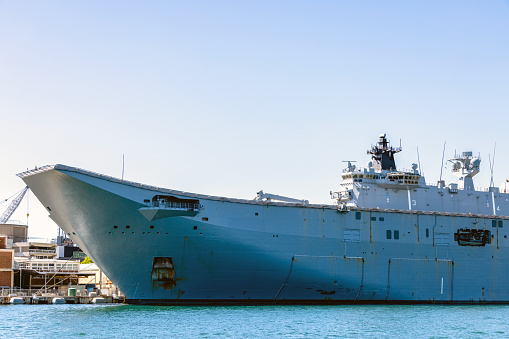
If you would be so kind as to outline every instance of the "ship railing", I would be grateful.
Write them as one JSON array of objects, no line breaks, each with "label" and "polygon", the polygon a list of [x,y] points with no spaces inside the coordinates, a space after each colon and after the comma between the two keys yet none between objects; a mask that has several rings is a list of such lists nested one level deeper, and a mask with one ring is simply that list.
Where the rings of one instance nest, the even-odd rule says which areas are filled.
[{"label": "ship railing", "polygon": [[199,209],[199,204],[197,203],[189,203],[169,202],[154,202],[152,207],[166,208],[170,209],[197,210]]},{"label": "ship railing", "polygon": [[[347,173],[364,174],[370,174],[383,175],[383,173],[375,172],[370,168],[360,167],[356,167],[354,171],[349,171],[348,168],[343,169],[343,173]],[[399,168],[399,169],[392,171],[394,172],[407,174],[412,175],[420,175],[422,176],[420,172],[414,173],[414,169],[405,169]]]}]

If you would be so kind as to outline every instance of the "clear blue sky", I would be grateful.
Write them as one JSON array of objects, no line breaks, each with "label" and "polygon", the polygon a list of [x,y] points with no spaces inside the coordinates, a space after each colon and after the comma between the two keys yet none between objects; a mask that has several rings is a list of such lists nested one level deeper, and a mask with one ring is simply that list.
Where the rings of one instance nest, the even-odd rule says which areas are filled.
[{"label": "clear blue sky", "polygon": [[[408,168],[416,161],[418,146],[422,168],[430,184],[439,178],[443,144],[447,140],[446,157],[452,157],[455,149],[482,153],[482,172],[474,179],[476,186],[488,186],[490,179],[488,156],[497,142],[494,176],[497,187],[509,175],[507,109],[509,105],[509,1],[82,1],[0,1],[0,99],[1,133],[0,200],[23,188],[23,182],[14,175],[34,166],[61,163],[119,177],[122,170],[122,153],[126,158],[125,179],[193,192],[253,199],[258,190],[321,202],[329,202],[329,191],[338,189],[343,160],[356,160],[363,166],[369,159],[365,151],[384,131],[395,145],[401,140],[404,151],[397,156],[398,166]],[[30,199],[30,236],[55,237],[57,227],[32,195]],[[26,220],[25,202],[12,218]],[[447,173],[447,182],[456,179]]]}]

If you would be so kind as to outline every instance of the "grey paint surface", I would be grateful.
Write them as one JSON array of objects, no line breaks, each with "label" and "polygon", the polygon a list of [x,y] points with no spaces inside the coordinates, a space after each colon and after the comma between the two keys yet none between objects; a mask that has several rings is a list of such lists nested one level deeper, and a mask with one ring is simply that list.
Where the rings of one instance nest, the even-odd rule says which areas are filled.
[{"label": "grey paint surface", "polygon": [[[92,258],[131,301],[143,303],[264,302],[509,302],[509,289],[506,283],[508,263],[508,229],[509,195],[492,188],[488,191],[458,190],[456,186],[428,186],[415,168],[406,172],[382,168],[357,169],[350,164],[343,174],[342,190],[336,194],[337,204],[316,205],[257,200],[232,199],[188,193],[132,183],[71,167],[57,165],[26,172],[19,175],[48,210],[52,219]],[[166,195],[175,201],[199,200],[199,209],[185,211],[176,207],[154,206],[153,197]],[[160,209],[157,213],[146,211],[153,208]]]}]

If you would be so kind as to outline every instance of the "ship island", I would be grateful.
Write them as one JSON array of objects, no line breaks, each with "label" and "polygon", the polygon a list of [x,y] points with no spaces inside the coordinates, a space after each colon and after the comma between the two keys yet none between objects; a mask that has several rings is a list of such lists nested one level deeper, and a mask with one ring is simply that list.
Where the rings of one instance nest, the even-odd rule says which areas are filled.
[{"label": "ship island", "polygon": [[105,273],[126,297],[125,303],[165,305],[238,304],[445,303],[509,303],[509,289],[507,285],[509,196],[505,182],[499,187],[475,189],[473,178],[480,170],[481,159],[466,151],[448,160],[458,181],[447,185],[441,180],[435,185],[428,184],[415,163],[409,171],[396,168],[395,155],[403,149],[391,146],[384,133],[378,140],[367,152],[370,158],[366,168],[357,167],[351,160],[341,174],[342,181],[338,192],[330,192],[333,204],[311,204],[306,200],[294,199],[260,191],[254,199],[238,199],[185,192],[137,183],[65,165],[49,165],[18,174],[48,211],[50,217]]}]

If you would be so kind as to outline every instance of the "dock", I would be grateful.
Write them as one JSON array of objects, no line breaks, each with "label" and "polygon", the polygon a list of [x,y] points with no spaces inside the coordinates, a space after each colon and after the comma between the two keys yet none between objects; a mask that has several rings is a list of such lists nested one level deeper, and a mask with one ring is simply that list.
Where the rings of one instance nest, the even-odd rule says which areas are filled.
[{"label": "dock", "polygon": [[[54,298],[62,298],[65,300],[65,304],[106,304],[110,304],[123,303],[123,298],[121,299],[115,298],[112,296],[71,296],[46,295],[40,296],[17,296],[14,295],[10,296],[4,296],[0,297],[0,304],[11,304],[11,298],[20,298],[24,301],[19,304],[52,304]],[[98,299],[101,298],[102,300]]]}]

